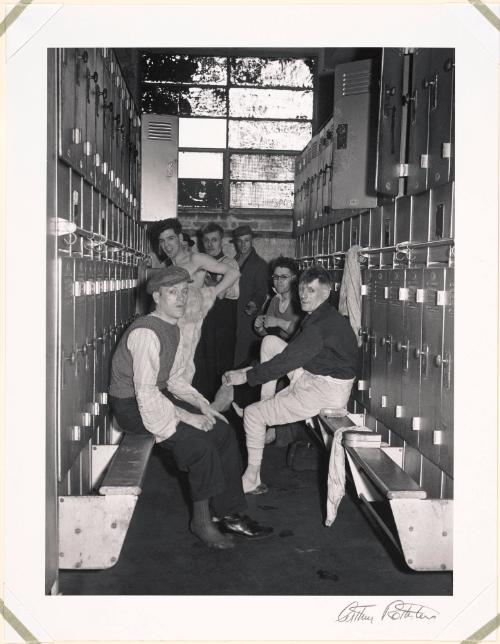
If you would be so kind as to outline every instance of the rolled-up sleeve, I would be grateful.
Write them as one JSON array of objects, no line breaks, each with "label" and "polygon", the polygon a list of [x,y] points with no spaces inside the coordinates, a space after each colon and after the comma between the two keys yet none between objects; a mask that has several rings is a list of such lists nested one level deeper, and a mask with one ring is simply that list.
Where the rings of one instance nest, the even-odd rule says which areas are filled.
[{"label": "rolled-up sleeve", "polygon": [[167,385],[168,390],[180,399],[185,401],[191,404],[197,408],[203,403],[208,405],[209,403],[186,379],[184,374],[186,369],[185,355],[181,348],[183,344],[182,340],[182,336],[185,331],[181,328],[181,337],[172,367]]},{"label": "rolled-up sleeve", "polygon": [[139,409],[145,428],[155,436],[157,442],[161,442],[176,432],[177,418],[175,408],[171,401],[161,393],[156,384],[159,371],[159,363],[160,343],[156,334],[150,329],[140,328],[132,331],[127,339],[127,347],[132,355],[133,365],[133,382]]}]

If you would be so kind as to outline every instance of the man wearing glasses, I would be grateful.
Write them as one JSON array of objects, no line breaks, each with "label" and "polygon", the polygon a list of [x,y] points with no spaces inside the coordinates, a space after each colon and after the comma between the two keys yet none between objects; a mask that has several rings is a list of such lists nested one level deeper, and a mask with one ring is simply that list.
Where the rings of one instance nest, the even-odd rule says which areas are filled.
[{"label": "man wearing glasses", "polygon": [[[304,420],[319,413],[321,408],[330,407],[340,410],[346,408],[358,366],[358,347],[356,337],[348,321],[328,301],[332,286],[330,274],[323,267],[314,267],[302,272],[299,283],[299,296],[302,309],[306,314],[292,340],[273,358],[256,366],[227,372],[224,377],[226,385],[239,385],[247,382],[252,386],[268,384],[270,397],[248,406],[244,411],[244,425],[249,464],[243,476],[243,489],[246,494],[264,494],[268,487],[261,482],[260,471],[267,427]],[[291,384],[274,396],[276,380],[287,374]]]}]

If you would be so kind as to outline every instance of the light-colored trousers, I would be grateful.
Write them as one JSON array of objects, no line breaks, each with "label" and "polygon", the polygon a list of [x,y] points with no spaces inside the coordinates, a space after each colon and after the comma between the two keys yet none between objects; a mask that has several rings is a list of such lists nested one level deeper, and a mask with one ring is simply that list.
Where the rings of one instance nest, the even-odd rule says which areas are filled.
[{"label": "light-colored trousers", "polygon": [[[275,395],[276,381],[270,381],[262,386],[261,401],[248,406],[244,409],[244,425],[247,448],[261,449],[261,457],[264,446],[266,427],[280,425],[307,419],[318,414],[321,409],[326,407],[338,409],[346,408],[354,379],[347,380],[312,374],[301,367],[288,374],[290,385]],[[261,346],[261,361],[266,362],[279,353],[287,346],[286,342],[275,336],[265,336]]]}]

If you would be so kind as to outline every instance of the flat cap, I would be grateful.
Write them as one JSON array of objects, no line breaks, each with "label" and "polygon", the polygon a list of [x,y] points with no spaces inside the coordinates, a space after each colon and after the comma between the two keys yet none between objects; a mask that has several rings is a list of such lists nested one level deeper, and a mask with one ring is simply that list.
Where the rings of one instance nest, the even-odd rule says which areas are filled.
[{"label": "flat cap", "polygon": [[185,269],[181,267],[172,265],[168,267],[159,269],[149,278],[146,288],[148,294],[152,294],[163,286],[171,286],[185,281],[189,283],[193,281],[190,276],[189,272]]},{"label": "flat cap", "polygon": [[233,230],[233,238],[236,238],[245,235],[249,235],[253,236],[254,234],[252,230],[249,225],[242,225]]}]

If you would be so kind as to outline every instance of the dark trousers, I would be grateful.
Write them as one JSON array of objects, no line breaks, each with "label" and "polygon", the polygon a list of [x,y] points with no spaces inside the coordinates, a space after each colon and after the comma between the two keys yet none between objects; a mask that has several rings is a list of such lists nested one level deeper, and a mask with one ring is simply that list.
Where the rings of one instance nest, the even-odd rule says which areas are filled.
[{"label": "dark trousers", "polygon": [[236,322],[237,300],[216,299],[214,304],[204,319],[201,330],[201,335],[194,356],[195,372],[192,385],[209,401],[213,401],[218,390],[222,383],[222,377],[225,372],[233,369],[235,344],[236,340]]},{"label": "dark trousers", "polygon": [[[207,433],[181,421],[177,425],[176,433],[158,445],[172,454],[178,469],[187,472],[193,502],[210,498],[213,511],[216,516],[242,512],[247,507],[241,483],[242,470],[240,453],[233,428],[221,420],[217,420],[212,429]],[[149,434],[143,423],[135,397],[123,399],[109,396],[110,403],[114,417],[123,431],[139,434]],[[201,413],[190,404],[176,398],[166,391],[162,391],[175,405],[193,413]]]}]

